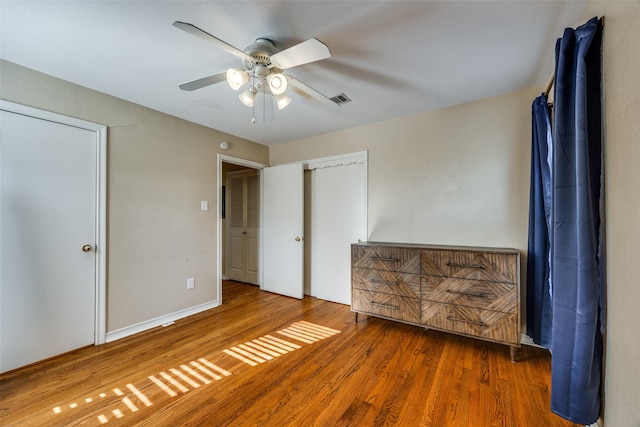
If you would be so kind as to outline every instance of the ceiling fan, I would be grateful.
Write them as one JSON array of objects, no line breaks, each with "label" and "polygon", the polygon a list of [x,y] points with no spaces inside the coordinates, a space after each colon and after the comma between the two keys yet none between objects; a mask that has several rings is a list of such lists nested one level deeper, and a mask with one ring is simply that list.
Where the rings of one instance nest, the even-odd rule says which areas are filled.
[{"label": "ceiling fan", "polygon": [[272,41],[261,37],[241,50],[189,23],[174,21],[173,26],[211,43],[236,57],[242,61],[242,66],[178,85],[181,90],[191,91],[221,82],[226,81],[232,89],[237,91],[245,87],[239,95],[240,102],[253,109],[252,123],[255,123],[256,107],[264,122],[270,120],[273,113],[273,100],[279,111],[284,108],[293,100],[285,93],[289,88],[307,100],[316,102],[332,110],[340,110],[339,104],[302,82],[287,74],[283,74],[283,71],[297,66],[329,58],[331,54],[327,46],[316,38],[312,38],[279,52]]}]

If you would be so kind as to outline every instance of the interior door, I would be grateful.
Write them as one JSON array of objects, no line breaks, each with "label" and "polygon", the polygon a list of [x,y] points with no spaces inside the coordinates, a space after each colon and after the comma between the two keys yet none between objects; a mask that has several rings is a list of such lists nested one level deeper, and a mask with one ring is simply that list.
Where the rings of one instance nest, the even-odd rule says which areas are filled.
[{"label": "interior door", "polygon": [[245,277],[247,283],[255,284],[259,284],[259,252],[260,230],[260,176],[257,170],[246,176],[246,201],[245,240]]},{"label": "interior door", "polygon": [[245,282],[245,256],[244,221],[245,213],[244,190],[244,177],[228,173],[227,180],[229,207],[228,211],[229,231],[229,267],[228,276],[230,280]]},{"label": "interior door", "polygon": [[253,170],[246,172],[231,172],[227,174],[227,185],[229,189],[229,279],[252,284],[258,284],[258,278],[259,262],[258,258],[260,225],[260,187],[258,171]]},{"label": "interior door", "polygon": [[311,205],[311,295],[317,298],[345,304],[351,304],[351,244],[360,240],[364,242],[367,238],[366,184],[366,165],[362,162],[354,162],[349,164],[314,169],[311,173],[311,187],[310,191]]},{"label": "interior door", "polygon": [[97,145],[95,132],[7,111],[1,111],[0,178],[0,371],[6,371],[84,346],[94,343],[96,305],[96,193]]},{"label": "interior door", "polygon": [[262,226],[263,244],[263,274],[262,289],[268,291],[296,298],[302,299],[304,295],[303,286],[303,271],[304,189],[303,164],[297,163],[266,168],[262,169],[263,201],[263,222]]}]

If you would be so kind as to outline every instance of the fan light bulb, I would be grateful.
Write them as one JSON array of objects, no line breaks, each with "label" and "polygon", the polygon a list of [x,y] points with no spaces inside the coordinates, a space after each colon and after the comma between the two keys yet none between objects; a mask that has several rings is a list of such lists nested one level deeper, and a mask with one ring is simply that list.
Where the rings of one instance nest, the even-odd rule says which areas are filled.
[{"label": "fan light bulb", "polygon": [[288,83],[286,77],[282,74],[278,73],[276,74],[272,74],[267,77],[268,82],[270,91],[274,95],[278,95],[282,94],[286,91]]},{"label": "fan light bulb", "polygon": [[249,89],[247,89],[238,96],[240,100],[245,106],[249,107],[253,107],[255,94]]},{"label": "fan light bulb", "polygon": [[249,78],[248,74],[244,71],[239,69],[228,69],[227,74],[227,81],[229,85],[232,89],[237,91],[240,87],[247,83]]},{"label": "fan light bulb", "polygon": [[275,99],[278,110],[282,110],[283,109],[291,103],[292,99],[288,96],[284,94],[280,94],[275,96]]}]

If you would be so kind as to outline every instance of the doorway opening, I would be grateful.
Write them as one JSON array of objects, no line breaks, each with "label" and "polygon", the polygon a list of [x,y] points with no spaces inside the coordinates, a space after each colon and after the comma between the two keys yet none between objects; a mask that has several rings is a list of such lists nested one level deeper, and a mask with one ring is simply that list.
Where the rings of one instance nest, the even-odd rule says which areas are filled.
[{"label": "doorway opening", "polygon": [[[247,277],[246,267],[239,271],[240,278],[231,277],[230,261],[232,257],[231,251],[239,252],[241,258],[254,262],[255,271],[250,272],[259,288],[272,292],[297,297],[306,295],[350,305],[350,243],[367,240],[367,151],[347,154],[270,167],[219,154],[218,175],[219,188],[218,207],[218,295],[222,305],[222,279],[230,279],[253,284]],[[227,178],[252,174],[257,169],[261,169],[259,185],[258,238],[252,241],[256,250],[253,260],[245,255],[249,233],[246,216],[237,217],[237,236],[231,236],[230,225],[230,201],[231,183]],[[297,209],[288,202],[298,205],[298,195],[301,210],[300,217],[302,224],[299,230],[292,230],[297,223],[288,214]],[[292,253],[285,252],[292,246],[300,246],[304,241],[304,249],[301,253],[299,267],[296,260],[298,252]],[[225,196],[225,217],[221,216],[223,184]],[[299,192],[288,185],[299,180],[301,187]],[[294,168],[297,174],[284,174],[283,169]],[[247,184],[238,179],[237,184],[239,188],[245,188]],[[264,259],[272,254],[280,254],[276,259]],[[288,261],[284,266],[279,264],[282,257]],[[237,244],[231,246],[229,241],[237,238]]]},{"label": "doorway opening", "polygon": [[222,222],[223,258],[222,273],[224,278],[238,282],[254,285],[258,285],[258,254],[260,239],[260,179],[259,170],[223,163],[223,207]]},{"label": "doorway opening", "polygon": [[258,267],[259,253],[259,246],[256,234],[256,217],[259,225],[260,215],[259,207],[260,195],[260,187],[259,182],[260,170],[268,165],[239,158],[218,154],[218,160],[217,235],[217,259],[218,267],[217,291],[220,305],[222,302],[222,288],[223,280],[229,279],[260,286],[259,280],[260,276]]}]

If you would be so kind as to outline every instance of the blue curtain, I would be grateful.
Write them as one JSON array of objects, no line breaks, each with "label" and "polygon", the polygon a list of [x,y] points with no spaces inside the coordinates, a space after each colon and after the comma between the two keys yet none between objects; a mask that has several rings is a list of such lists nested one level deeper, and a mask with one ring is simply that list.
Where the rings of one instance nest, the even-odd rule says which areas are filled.
[{"label": "blue curtain", "polygon": [[527,310],[526,314],[527,326],[527,333],[535,343],[547,348],[551,347],[551,301],[549,281],[550,259],[549,235],[551,212],[551,164],[552,142],[550,117],[547,98],[544,94],[534,100],[532,107],[532,138],[529,225],[528,253],[527,264]]},{"label": "blue curtain", "polygon": [[602,22],[595,17],[579,28],[566,30],[556,45],[556,66],[554,99],[552,183],[552,208],[550,242],[551,265],[550,269],[552,293],[551,307],[552,313],[552,375],[551,408],[553,412],[578,424],[590,424],[596,422],[600,411],[600,389],[601,383],[603,310],[604,300],[603,220],[601,216],[603,201],[601,77],[601,56]]}]

